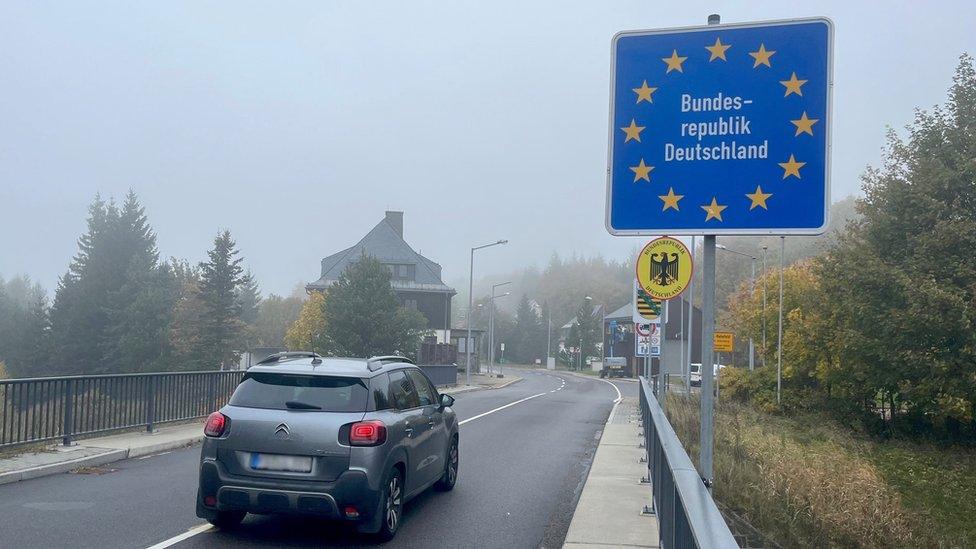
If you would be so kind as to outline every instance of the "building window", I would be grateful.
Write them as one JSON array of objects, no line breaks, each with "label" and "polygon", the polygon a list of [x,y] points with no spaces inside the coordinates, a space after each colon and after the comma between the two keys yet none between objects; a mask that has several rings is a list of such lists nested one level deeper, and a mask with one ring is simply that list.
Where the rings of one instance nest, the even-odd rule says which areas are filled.
[{"label": "building window", "polygon": [[418,303],[416,299],[406,299],[404,302],[404,307],[410,310],[417,310],[418,306]]},{"label": "building window", "polygon": [[392,278],[396,280],[407,280],[411,281],[415,280],[416,270],[416,266],[412,264],[386,264],[389,270]]}]

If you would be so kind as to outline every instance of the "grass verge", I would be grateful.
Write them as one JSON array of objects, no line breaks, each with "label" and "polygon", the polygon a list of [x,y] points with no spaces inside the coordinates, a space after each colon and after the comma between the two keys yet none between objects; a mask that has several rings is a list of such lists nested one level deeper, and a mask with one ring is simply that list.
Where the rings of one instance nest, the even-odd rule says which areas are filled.
[{"label": "grass verge", "polygon": [[[716,438],[714,464],[716,498],[775,542],[788,547],[976,547],[976,456],[974,451],[867,441],[855,438],[847,428],[820,417],[789,418],[765,414],[745,405],[722,401],[716,412]],[[699,434],[698,399],[670,393],[666,404],[671,422],[693,460],[697,459]]]}]

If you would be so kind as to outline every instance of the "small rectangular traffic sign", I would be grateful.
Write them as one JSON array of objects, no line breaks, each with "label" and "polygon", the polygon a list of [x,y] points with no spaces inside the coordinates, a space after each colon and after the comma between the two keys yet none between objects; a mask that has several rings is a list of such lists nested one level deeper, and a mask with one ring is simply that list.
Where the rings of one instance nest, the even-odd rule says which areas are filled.
[{"label": "small rectangular traffic sign", "polygon": [[734,348],[734,337],[732,332],[723,332],[715,331],[713,339],[713,350],[716,352],[733,352]]},{"label": "small rectangular traffic sign", "polygon": [[832,69],[832,22],[820,18],[618,33],[612,43],[611,90],[606,225],[613,235],[684,234],[822,234],[828,222]]}]

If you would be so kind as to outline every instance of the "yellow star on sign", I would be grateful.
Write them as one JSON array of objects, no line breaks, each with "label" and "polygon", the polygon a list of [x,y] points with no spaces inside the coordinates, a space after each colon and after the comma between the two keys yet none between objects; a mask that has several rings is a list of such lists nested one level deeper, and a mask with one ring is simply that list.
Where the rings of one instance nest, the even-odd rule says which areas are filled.
[{"label": "yellow star on sign", "polygon": [[755,61],[754,64],[754,68],[757,68],[761,64],[771,68],[770,59],[772,55],[776,53],[776,51],[766,50],[762,42],[758,51],[754,52],[750,52],[749,55],[753,57]]},{"label": "yellow star on sign", "polygon": [[667,211],[670,207],[680,212],[679,208],[678,203],[685,195],[676,195],[673,190],[673,187],[670,187],[667,195],[659,195],[659,197],[664,203],[662,211]]},{"label": "yellow star on sign", "polygon": [[723,45],[718,37],[717,37],[714,45],[704,47],[711,53],[709,60],[710,62],[716,59],[721,59],[727,61],[725,53],[731,46],[727,44]]},{"label": "yellow star on sign", "polygon": [[637,126],[635,121],[636,120],[632,119],[630,126],[621,128],[626,134],[625,143],[632,139],[641,142],[640,133],[646,128],[644,127]]},{"label": "yellow star on sign", "polygon": [[634,183],[641,179],[650,182],[649,174],[655,167],[646,165],[642,157],[638,166],[628,168],[635,173]]},{"label": "yellow star on sign", "polygon": [[653,103],[652,94],[659,88],[653,87],[649,87],[645,79],[641,87],[632,89],[637,95],[637,103],[640,103],[643,99],[650,103]]},{"label": "yellow star on sign", "polygon": [[678,56],[676,49],[673,52],[671,57],[662,59],[667,65],[667,69],[666,73],[671,73],[673,69],[683,73],[682,63],[688,58]]},{"label": "yellow star on sign", "polygon": [[751,200],[750,210],[751,210],[758,206],[768,210],[766,203],[767,199],[772,196],[772,193],[763,193],[761,187],[757,185],[755,193],[748,193],[744,195]]},{"label": "yellow star on sign", "polygon": [[796,73],[794,72],[789,80],[780,81],[781,84],[785,86],[786,90],[784,96],[786,97],[794,93],[800,96],[802,96],[801,86],[805,84],[808,80],[802,80],[798,79]]},{"label": "yellow star on sign", "polygon": [[704,205],[700,207],[708,213],[705,220],[706,222],[714,218],[720,220],[718,221],[723,221],[721,214],[723,210],[727,208],[727,206],[718,204],[714,196],[710,205]]},{"label": "yellow star on sign", "polygon": [[796,120],[791,120],[791,123],[796,126],[796,131],[795,136],[798,136],[802,133],[806,133],[812,136],[813,134],[812,128],[815,123],[819,121],[819,119],[809,119],[805,110],[802,114],[800,119]]},{"label": "yellow star on sign", "polygon": [[782,163],[778,163],[784,170],[783,180],[792,175],[796,176],[798,179],[801,178],[799,171],[806,163],[804,162],[797,162],[792,154],[791,155],[788,162]]}]

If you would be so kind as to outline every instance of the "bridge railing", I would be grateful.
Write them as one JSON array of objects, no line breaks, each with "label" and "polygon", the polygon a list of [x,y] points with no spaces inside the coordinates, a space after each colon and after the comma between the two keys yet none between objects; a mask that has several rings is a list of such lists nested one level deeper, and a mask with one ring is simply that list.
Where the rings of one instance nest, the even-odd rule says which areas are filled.
[{"label": "bridge railing", "polygon": [[649,474],[652,490],[653,510],[657,517],[659,526],[660,546],[666,549],[689,548],[709,549],[738,547],[733,535],[673,429],[646,378],[640,379],[640,406]]},{"label": "bridge railing", "polygon": [[149,432],[157,424],[204,417],[225,404],[241,379],[243,371],[200,371],[186,372],[76,376],[0,380],[0,448],[61,439],[67,446],[73,439],[144,426]]}]

